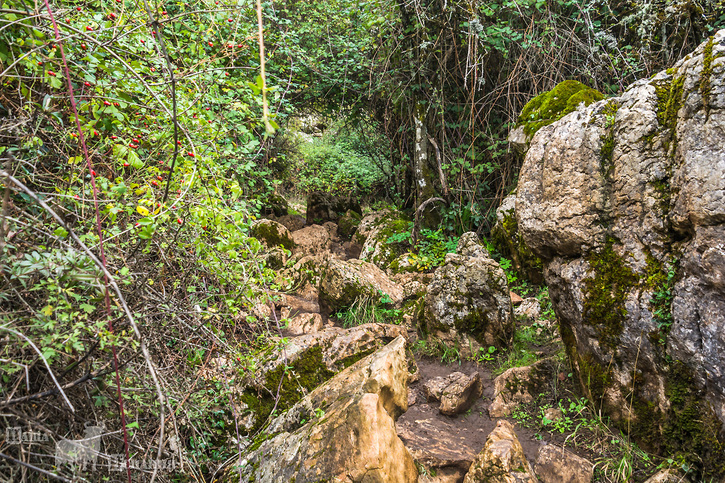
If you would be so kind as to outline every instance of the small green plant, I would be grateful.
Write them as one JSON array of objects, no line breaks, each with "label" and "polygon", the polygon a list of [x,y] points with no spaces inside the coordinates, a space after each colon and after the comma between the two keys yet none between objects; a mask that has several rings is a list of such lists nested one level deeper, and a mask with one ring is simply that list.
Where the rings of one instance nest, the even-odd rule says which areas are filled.
[{"label": "small green plant", "polygon": [[475,361],[480,363],[485,362],[489,362],[494,360],[494,355],[497,349],[493,346],[489,346],[488,348],[481,347],[476,354],[470,358]]},{"label": "small green plant", "polygon": [[347,328],[368,323],[381,323],[400,324],[403,310],[399,309],[391,308],[392,301],[388,295],[379,291],[379,299],[366,295],[361,296],[356,299],[350,307],[335,314],[345,328]]}]

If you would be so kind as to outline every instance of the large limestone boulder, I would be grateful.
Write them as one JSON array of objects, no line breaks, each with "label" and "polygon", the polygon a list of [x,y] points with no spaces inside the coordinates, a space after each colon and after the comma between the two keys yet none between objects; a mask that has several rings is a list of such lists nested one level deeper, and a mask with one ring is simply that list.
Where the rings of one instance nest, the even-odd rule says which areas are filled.
[{"label": "large limestone boulder", "polygon": [[560,83],[551,90],[538,95],[526,104],[519,117],[516,125],[509,135],[508,139],[515,151],[521,154],[525,154],[534,135],[539,129],[556,121],[571,112],[600,100],[604,97],[601,93],[575,80],[567,80]]},{"label": "large limestone boulder", "polygon": [[[444,265],[435,270],[433,280],[428,286],[421,320],[424,329],[429,335],[451,345],[457,345],[464,356],[477,351],[481,347],[495,346],[500,348],[507,346],[513,334],[513,325],[514,321],[506,276],[496,261],[485,256],[485,249],[472,256],[457,254],[447,254]],[[468,244],[468,237],[462,237],[458,244]],[[470,248],[464,252],[470,253]]]},{"label": "large limestone boulder", "polygon": [[391,281],[383,271],[373,264],[355,259],[344,261],[332,258],[327,261],[327,265],[323,268],[319,287],[321,304],[330,312],[350,307],[357,301],[365,298],[372,303],[377,303],[386,295],[393,305],[400,305],[403,299],[403,288]]},{"label": "large limestone boulder", "polygon": [[[262,427],[272,410],[283,411],[292,406],[305,395],[346,367],[381,347],[397,337],[407,335],[404,328],[387,324],[365,324],[348,329],[343,329],[335,327],[292,338],[285,344],[281,344],[269,354],[258,356],[262,359],[250,370],[243,372],[239,385],[239,400],[236,412],[241,415],[243,432],[253,432]],[[275,396],[279,390],[280,400],[275,402]]]},{"label": "large limestone boulder", "polygon": [[634,438],[648,449],[674,453],[680,450],[699,455],[691,461],[699,479],[725,479],[725,343],[725,117],[725,31],[720,31],[672,68],[633,84],[619,97],[597,102],[539,130],[533,138],[520,175],[516,203],[517,224],[527,246],[546,263],[544,273],[561,326],[562,336],[582,388],[594,403],[631,430]]},{"label": "large limestone boulder", "polygon": [[240,481],[249,481],[274,483],[282,481],[309,482],[327,481],[336,482],[396,482],[405,483],[418,481],[418,473],[412,458],[395,431],[395,419],[407,409],[407,391],[408,369],[404,338],[398,337],[388,345],[354,364],[303,398],[284,414],[273,420],[235,468],[228,470],[228,477],[241,476]]},{"label": "large limestone boulder", "polygon": [[522,447],[511,423],[505,420],[500,420],[495,428],[488,437],[484,448],[475,459],[464,479],[464,483],[538,483],[530,464],[526,458]]}]

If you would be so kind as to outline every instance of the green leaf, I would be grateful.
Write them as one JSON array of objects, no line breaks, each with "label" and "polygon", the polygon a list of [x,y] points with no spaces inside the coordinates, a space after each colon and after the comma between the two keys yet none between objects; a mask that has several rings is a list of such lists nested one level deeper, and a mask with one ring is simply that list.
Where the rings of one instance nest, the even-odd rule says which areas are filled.
[{"label": "green leaf", "polygon": [[61,238],[66,238],[68,235],[68,231],[61,227],[59,227],[54,231],[54,235]]},{"label": "green leaf", "polygon": [[84,303],[82,303],[81,305],[80,303],[80,308],[86,312],[88,314],[90,314],[96,310],[96,307],[92,305]]}]

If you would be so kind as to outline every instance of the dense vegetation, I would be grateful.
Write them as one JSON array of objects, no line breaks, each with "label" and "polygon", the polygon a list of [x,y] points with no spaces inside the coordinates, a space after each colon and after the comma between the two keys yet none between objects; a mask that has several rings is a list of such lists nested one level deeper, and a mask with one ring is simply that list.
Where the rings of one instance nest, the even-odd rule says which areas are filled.
[{"label": "dense vegetation", "polygon": [[[162,445],[176,457],[181,480],[207,481],[236,449],[226,443],[237,427],[229,403],[234,376],[210,385],[197,370],[217,353],[237,362],[231,373],[242,374],[271,343],[278,328],[260,315],[272,291],[284,284],[259,256],[260,244],[248,231],[276,192],[297,199],[312,191],[352,194],[368,204],[385,203],[412,210],[431,197],[440,196],[439,229],[424,232],[421,255],[441,262],[447,237],[471,230],[488,233],[497,204],[514,187],[521,159],[507,149],[506,136],[527,101],[566,79],[575,79],[606,94],[618,93],[629,83],[668,66],[725,23],[723,0],[642,2],[551,0],[465,2],[460,0],[280,1],[225,1],[140,3],[127,0],[55,1],[48,4],[5,0],[0,10],[0,159],[4,186],[0,226],[0,419],[3,427],[31,427],[49,438],[44,454],[21,454],[17,446],[2,449],[0,480],[38,479],[38,470],[53,471],[52,442],[70,434],[82,434],[84,422],[106,421],[112,436],[105,440],[107,453],[151,459]],[[428,157],[415,150],[416,136]]]}]

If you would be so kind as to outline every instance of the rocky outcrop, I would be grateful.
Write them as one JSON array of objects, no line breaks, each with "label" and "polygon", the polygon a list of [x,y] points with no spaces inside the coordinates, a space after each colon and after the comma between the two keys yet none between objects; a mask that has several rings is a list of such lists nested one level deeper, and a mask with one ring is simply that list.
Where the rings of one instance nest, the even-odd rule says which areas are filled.
[{"label": "rocky outcrop", "polygon": [[[350,329],[332,328],[290,339],[287,344],[281,344],[275,350],[258,361],[252,371],[243,372],[241,395],[237,413],[241,414],[243,430],[252,432],[260,428],[273,410],[284,411],[293,405],[305,395],[340,371],[361,358],[371,353],[397,337],[406,335],[406,331],[402,327],[385,324],[364,324]],[[274,400],[279,393],[279,401]]]},{"label": "rocky outcrop", "polygon": [[563,338],[580,384],[590,399],[632,430],[633,436],[648,449],[672,452],[684,448],[701,456],[701,461],[692,461],[699,478],[725,478],[725,439],[721,433],[725,420],[725,114],[725,31],[721,31],[669,70],[633,84],[621,96],[594,103],[540,129],[533,138],[520,175],[516,203],[517,224],[527,246],[545,261],[545,275],[559,320]]},{"label": "rocky outcrop", "polygon": [[407,392],[408,370],[404,338],[398,337],[388,345],[356,363],[310,393],[270,424],[251,446],[249,451],[238,464],[239,469],[229,469],[227,476],[247,481],[276,483],[280,481],[311,482],[325,481],[396,482],[405,483],[418,481],[418,473],[412,458],[395,431],[395,419],[407,409]]},{"label": "rocky outcrop", "polygon": [[537,483],[537,479],[534,474],[511,423],[505,420],[500,420],[495,428],[488,437],[484,448],[472,464],[464,479],[464,483]]},{"label": "rocky outcrop", "polygon": [[[458,346],[462,355],[469,355],[482,347],[494,346],[499,348],[507,346],[513,334],[513,319],[511,302],[505,273],[493,259],[483,256],[467,256],[459,254],[447,254],[444,265],[435,271],[433,281],[428,285],[421,322],[424,330],[431,336],[453,346]],[[462,237],[464,243],[468,246],[468,237]],[[473,254],[484,255],[485,250]]]},{"label": "rocky outcrop", "polygon": [[328,193],[314,192],[309,195],[307,199],[306,218],[307,225],[318,224],[322,224],[329,221],[335,222],[349,210],[362,214],[362,210],[358,202],[349,197],[336,196]]},{"label": "rocky outcrop", "polygon": [[565,449],[552,444],[548,444],[541,447],[538,454],[534,468],[536,475],[542,483],[591,483],[593,476],[594,468],[591,462],[570,452]]}]

